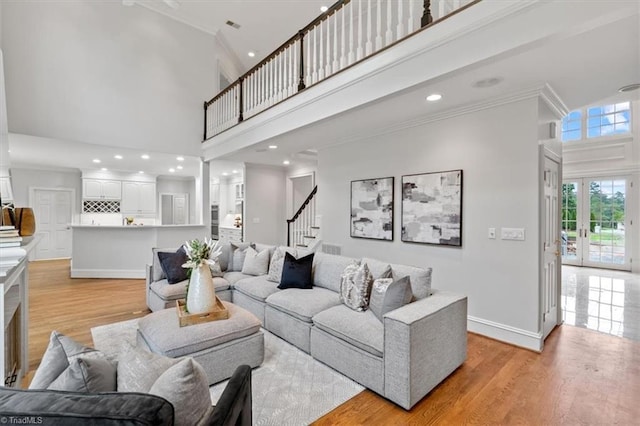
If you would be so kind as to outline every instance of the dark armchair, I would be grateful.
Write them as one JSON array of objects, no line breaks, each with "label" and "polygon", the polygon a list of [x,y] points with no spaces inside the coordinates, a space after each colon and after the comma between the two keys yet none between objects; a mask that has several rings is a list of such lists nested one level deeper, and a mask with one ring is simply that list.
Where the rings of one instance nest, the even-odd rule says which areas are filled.
[{"label": "dark armchair", "polygon": [[216,426],[250,426],[252,422],[251,368],[247,365],[240,365],[234,372],[223,392],[211,416],[211,425]]}]

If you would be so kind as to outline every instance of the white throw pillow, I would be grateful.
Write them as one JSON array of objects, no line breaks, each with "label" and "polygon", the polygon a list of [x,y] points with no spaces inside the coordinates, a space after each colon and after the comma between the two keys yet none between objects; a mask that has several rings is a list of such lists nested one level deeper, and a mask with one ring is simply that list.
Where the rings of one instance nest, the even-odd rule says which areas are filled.
[{"label": "white throw pillow", "polygon": [[247,247],[246,253],[241,273],[248,275],[258,276],[267,274],[269,265],[269,249],[265,249],[259,252],[251,247]]},{"label": "white throw pillow", "polygon": [[357,311],[364,311],[368,308],[369,302],[369,297],[373,281],[373,277],[366,263],[354,262],[346,267],[341,277],[340,292],[340,301],[350,308]]},{"label": "white throw pillow", "polygon": [[280,246],[275,250],[270,262],[268,275],[267,280],[276,283],[280,283],[284,264],[285,254],[287,252],[297,258],[298,254],[296,249],[291,247],[286,247]]}]

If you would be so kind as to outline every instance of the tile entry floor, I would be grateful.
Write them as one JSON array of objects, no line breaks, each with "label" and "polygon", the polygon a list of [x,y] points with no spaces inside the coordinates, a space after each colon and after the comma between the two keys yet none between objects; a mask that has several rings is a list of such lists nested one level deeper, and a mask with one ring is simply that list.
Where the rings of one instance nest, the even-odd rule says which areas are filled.
[{"label": "tile entry floor", "polygon": [[562,294],[561,299],[564,323],[638,341],[640,341],[640,275],[629,272],[562,265]]}]

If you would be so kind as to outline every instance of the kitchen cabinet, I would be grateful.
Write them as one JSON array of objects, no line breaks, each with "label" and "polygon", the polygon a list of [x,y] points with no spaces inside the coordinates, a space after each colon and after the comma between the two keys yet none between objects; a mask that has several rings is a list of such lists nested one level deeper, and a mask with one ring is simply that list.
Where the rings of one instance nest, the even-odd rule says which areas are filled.
[{"label": "kitchen cabinet", "polygon": [[113,200],[120,200],[122,197],[122,185],[121,181],[111,180],[93,179],[85,178],[83,181],[83,199]]},{"label": "kitchen cabinet", "polygon": [[126,181],[122,183],[122,193],[121,212],[124,214],[155,214],[157,210],[156,193],[156,184],[147,182],[128,182]]},{"label": "kitchen cabinet", "polygon": [[222,242],[242,242],[242,228],[229,227],[225,227],[219,226],[219,240]]}]

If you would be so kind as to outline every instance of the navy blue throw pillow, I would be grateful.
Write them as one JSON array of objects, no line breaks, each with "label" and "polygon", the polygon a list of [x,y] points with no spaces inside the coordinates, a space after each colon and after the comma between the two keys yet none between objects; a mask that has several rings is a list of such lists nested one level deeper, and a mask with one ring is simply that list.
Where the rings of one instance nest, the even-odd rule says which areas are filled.
[{"label": "navy blue throw pillow", "polygon": [[187,279],[187,275],[188,269],[181,266],[188,261],[188,257],[183,247],[180,247],[175,253],[165,252],[158,252],[158,256],[162,270],[167,277],[168,284],[173,284],[178,283]]},{"label": "navy blue throw pillow", "polygon": [[313,280],[312,277],[313,253],[298,259],[286,251],[285,256],[280,284],[278,286],[279,289],[295,288],[302,289],[311,289]]}]

